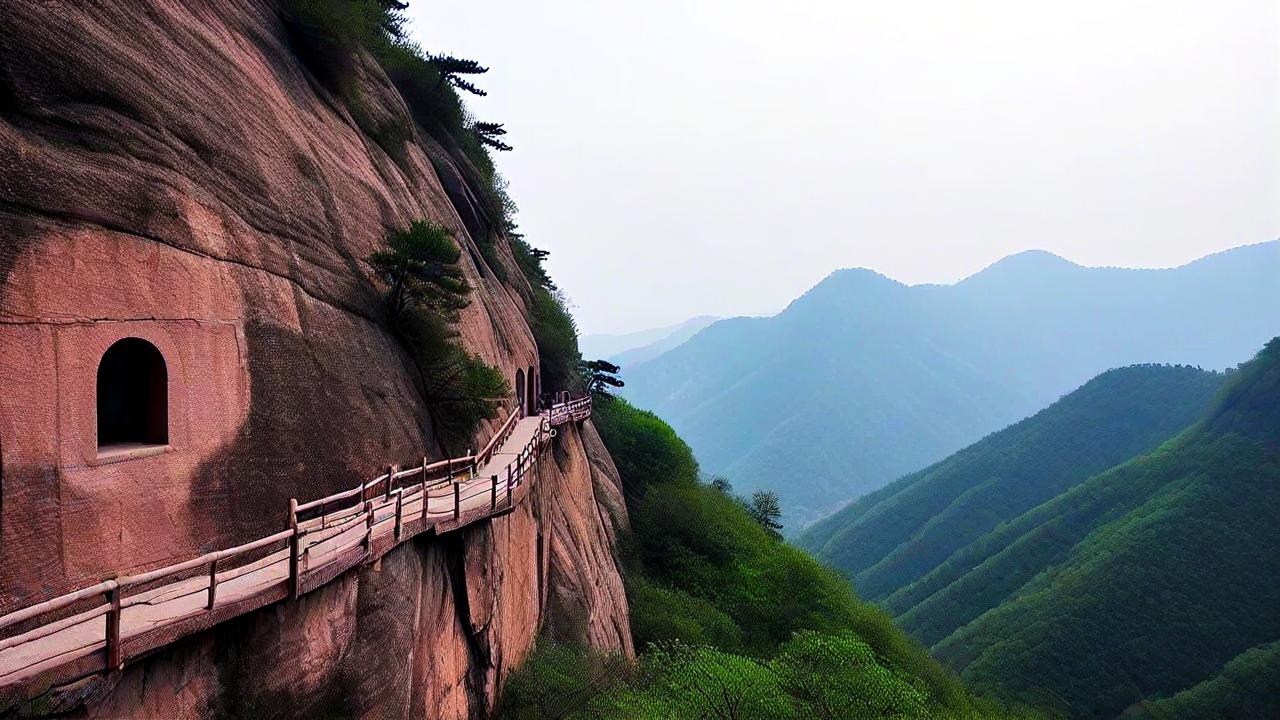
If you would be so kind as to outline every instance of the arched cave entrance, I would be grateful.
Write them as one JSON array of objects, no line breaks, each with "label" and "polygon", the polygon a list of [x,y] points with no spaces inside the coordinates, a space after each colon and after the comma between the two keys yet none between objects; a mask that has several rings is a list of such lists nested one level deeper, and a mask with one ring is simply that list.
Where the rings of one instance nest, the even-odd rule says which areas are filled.
[{"label": "arched cave entrance", "polygon": [[529,414],[535,414],[538,410],[538,390],[537,385],[538,379],[536,371],[533,367],[529,367],[527,373],[528,381],[526,407]]},{"label": "arched cave entrance", "polygon": [[517,369],[515,379],[515,393],[520,409],[522,416],[526,414],[527,410],[525,402],[526,400],[525,374],[523,369]]},{"label": "arched cave entrance", "polygon": [[165,358],[153,344],[138,338],[125,338],[112,345],[101,358],[97,375],[97,438],[99,451],[150,445],[164,445],[168,443],[168,380]]}]

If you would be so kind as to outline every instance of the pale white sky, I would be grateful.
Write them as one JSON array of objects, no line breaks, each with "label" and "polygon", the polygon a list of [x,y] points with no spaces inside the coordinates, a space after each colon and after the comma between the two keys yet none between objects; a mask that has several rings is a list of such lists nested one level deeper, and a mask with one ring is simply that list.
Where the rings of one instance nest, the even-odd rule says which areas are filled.
[{"label": "pale white sky", "polygon": [[1280,0],[862,1],[657,0],[641,3],[576,0],[412,1],[412,33],[426,48],[477,59],[493,69],[476,81],[491,94],[469,102],[477,118],[507,123],[514,150],[497,158],[521,210],[519,222],[533,244],[551,251],[550,270],[573,302],[582,332],[620,332],[668,324],[699,314],[727,315],[773,313],[837,267],[869,267],[907,283],[955,281],[1012,252],[1039,247],[1085,265],[1171,266],[1226,248],[1280,237]]}]

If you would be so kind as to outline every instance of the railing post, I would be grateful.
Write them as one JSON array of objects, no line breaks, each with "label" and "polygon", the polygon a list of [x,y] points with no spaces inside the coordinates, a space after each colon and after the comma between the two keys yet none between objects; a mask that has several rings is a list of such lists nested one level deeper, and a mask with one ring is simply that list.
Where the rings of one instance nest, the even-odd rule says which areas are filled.
[{"label": "railing post", "polygon": [[396,472],[396,465],[390,465],[388,471],[387,487],[385,497],[390,498],[394,480],[394,476]]},{"label": "railing post", "polygon": [[366,523],[366,533],[365,542],[367,555],[372,557],[373,551],[373,537],[374,515],[373,503],[370,499],[365,501]]},{"label": "railing post", "polygon": [[[299,524],[297,514],[298,503],[296,498],[290,498],[290,512],[289,525],[293,532],[289,540],[289,595],[291,600],[296,600],[300,594],[300,543]],[[322,514],[322,529],[324,523]]]},{"label": "railing post", "polygon": [[452,458],[447,458],[447,479],[451,481],[453,477]]},{"label": "railing post", "polygon": [[208,595],[207,606],[207,610],[213,610],[216,602],[216,593],[218,581],[217,578],[217,569],[218,559],[216,558],[210,562]]},{"label": "railing post", "polygon": [[111,607],[106,616],[106,666],[109,671],[115,671],[123,668],[120,643],[121,635],[121,593],[118,583],[107,590],[107,599]]},{"label": "railing post", "polygon": [[453,483],[454,493],[454,519],[456,523],[460,518],[460,489],[461,483]]},{"label": "railing post", "polygon": [[395,532],[394,536],[397,542],[401,539],[403,528],[403,492],[396,493],[396,505]]},{"label": "railing post", "polygon": [[499,475],[495,474],[492,476],[491,499],[491,512],[496,510],[498,481]]}]

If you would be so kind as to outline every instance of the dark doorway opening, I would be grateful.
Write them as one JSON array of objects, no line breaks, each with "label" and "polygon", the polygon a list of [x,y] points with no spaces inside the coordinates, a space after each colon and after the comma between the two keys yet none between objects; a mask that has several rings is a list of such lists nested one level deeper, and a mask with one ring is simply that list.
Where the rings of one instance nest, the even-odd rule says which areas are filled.
[{"label": "dark doorway opening", "polygon": [[525,391],[525,375],[523,369],[517,369],[515,379],[515,392],[522,416],[527,413]]},{"label": "dark doorway opening", "polygon": [[528,368],[527,381],[526,406],[528,414],[534,414],[538,412],[537,389],[537,375],[533,367]]},{"label": "dark doorway opening", "polygon": [[164,445],[168,443],[167,400],[168,381],[166,364],[160,351],[149,342],[136,338],[126,338],[112,345],[102,357],[97,374],[97,435],[99,451],[137,446]]}]

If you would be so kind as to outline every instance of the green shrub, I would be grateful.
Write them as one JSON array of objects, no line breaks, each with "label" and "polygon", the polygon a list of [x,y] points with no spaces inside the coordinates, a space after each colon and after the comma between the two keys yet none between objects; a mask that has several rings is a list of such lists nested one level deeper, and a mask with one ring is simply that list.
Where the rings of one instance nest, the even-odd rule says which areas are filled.
[{"label": "green shrub", "polygon": [[480,423],[495,416],[502,402],[510,396],[510,387],[501,372],[465,350],[456,342],[457,334],[450,324],[457,320],[459,311],[468,304],[469,286],[458,263],[462,253],[447,229],[430,221],[414,221],[407,230],[390,234],[387,239],[388,249],[373,253],[368,260],[375,273],[387,286],[388,317],[393,331],[408,352],[419,372],[420,389],[432,419],[437,438],[448,452],[459,450],[472,439]]},{"label": "green shrub", "polygon": [[627,579],[627,594],[633,638],[637,647],[644,648],[651,644],[679,641],[731,651],[739,651],[742,646],[742,631],[730,617],[707,601],[693,597],[684,592],[657,585],[640,576]]},{"label": "green shrub", "polygon": [[607,706],[606,695],[620,687],[630,674],[631,664],[624,658],[571,645],[559,644],[543,636],[538,641],[533,652],[507,680],[495,716],[508,720],[538,720],[550,718],[600,717],[600,712]]},{"label": "green shrub", "polygon": [[736,718],[756,720],[799,720],[794,701],[786,692],[779,678],[767,665],[747,657],[722,652],[709,648],[674,643],[650,648],[642,660],[641,681],[613,694],[610,711],[601,714],[608,718],[665,719]]},{"label": "green shrub", "polygon": [[[976,698],[927,655],[923,648],[898,630],[884,612],[859,600],[846,580],[755,521],[742,501],[718,487],[728,487],[727,480],[714,486],[699,483],[697,463],[687,445],[660,419],[618,398],[596,406],[592,417],[621,475],[633,531],[624,546],[629,601],[632,605],[634,638],[639,649],[654,640],[699,645],[719,653],[735,653],[737,660],[716,659],[712,666],[745,669],[748,662],[776,673],[797,663],[805,647],[794,638],[804,637],[827,651],[862,657],[870,651],[876,663],[849,669],[845,683],[869,682],[872,691],[846,698],[858,711],[848,717],[881,717],[881,709],[896,708],[900,717],[999,717],[1007,711]],[[813,705],[835,701],[815,695],[793,668],[777,687],[795,703],[797,717],[823,717]],[[655,717],[696,717],[663,705],[646,688],[636,692],[673,713]],[[643,718],[646,706],[642,703],[626,706]],[[714,654],[679,655],[710,662]]]},{"label": "green shrub", "polygon": [[619,397],[593,407],[593,422],[603,438],[618,469],[629,504],[639,499],[648,487],[668,483],[695,484],[698,477],[698,465],[690,448],[667,424],[651,412],[638,409]]},{"label": "green shrub", "polygon": [[919,679],[883,664],[868,644],[849,631],[829,635],[806,631],[798,633],[782,646],[770,665],[788,694],[796,698],[804,709],[804,716],[829,720],[848,718],[916,717],[933,717],[940,713]]},{"label": "green shrub", "polygon": [[976,701],[955,705],[939,704],[920,680],[890,665],[852,632],[829,634],[801,632],[782,645],[773,659],[766,660],[680,641],[652,644],[634,667],[621,658],[541,640],[535,651],[508,680],[497,717],[519,720],[549,719],[582,720],[701,720],[708,718],[752,720],[819,720],[976,718],[987,719],[1022,717],[991,703]]}]

